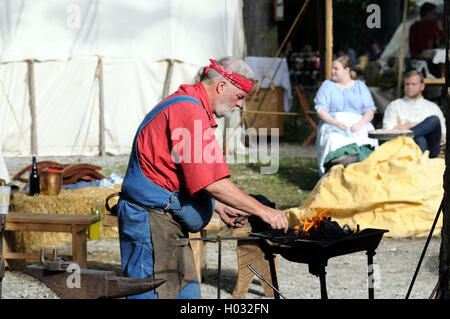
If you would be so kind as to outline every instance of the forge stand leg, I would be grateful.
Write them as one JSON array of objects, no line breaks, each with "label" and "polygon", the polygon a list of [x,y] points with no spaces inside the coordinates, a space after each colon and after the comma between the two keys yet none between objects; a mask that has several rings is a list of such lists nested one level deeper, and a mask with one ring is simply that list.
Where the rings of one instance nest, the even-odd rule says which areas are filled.
[{"label": "forge stand leg", "polygon": [[328,299],[326,285],[326,274],[325,267],[321,267],[320,271],[319,272],[320,287],[321,293],[321,299]]},{"label": "forge stand leg", "polygon": [[265,259],[269,261],[269,266],[270,270],[271,278],[272,285],[277,289],[275,290],[274,288],[274,299],[280,299],[280,294],[276,291],[279,290],[277,278],[277,274],[275,266],[275,255],[273,254],[266,254],[265,257]]},{"label": "forge stand leg", "polygon": [[3,255],[3,234],[6,222],[6,215],[4,214],[0,214],[0,300],[2,297],[2,281],[4,277],[5,273],[5,261]]},{"label": "forge stand leg", "polygon": [[315,262],[317,263],[312,263],[308,264],[309,268],[309,272],[314,275],[319,277],[320,285],[321,299],[328,299],[327,291],[326,286],[326,273],[325,268],[327,263],[325,262]]},{"label": "forge stand leg", "polygon": [[375,256],[375,251],[371,250],[368,250],[366,253],[368,257],[368,291],[369,299],[374,299],[374,278],[373,259],[374,254]]}]

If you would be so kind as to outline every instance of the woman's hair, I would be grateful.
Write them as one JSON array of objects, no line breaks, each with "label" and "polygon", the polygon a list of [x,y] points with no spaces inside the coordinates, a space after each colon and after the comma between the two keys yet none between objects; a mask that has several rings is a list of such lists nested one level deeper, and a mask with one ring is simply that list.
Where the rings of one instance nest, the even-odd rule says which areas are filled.
[{"label": "woman's hair", "polygon": [[344,55],[334,60],[340,63],[343,67],[345,70],[345,68],[349,68],[350,70],[350,76],[353,80],[356,79],[356,72],[351,68],[353,67],[351,59],[346,55]]},{"label": "woman's hair", "polygon": [[352,67],[352,63],[350,57],[346,55],[340,57],[334,60],[338,62],[344,67],[342,68],[350,68],[351,71]]}]

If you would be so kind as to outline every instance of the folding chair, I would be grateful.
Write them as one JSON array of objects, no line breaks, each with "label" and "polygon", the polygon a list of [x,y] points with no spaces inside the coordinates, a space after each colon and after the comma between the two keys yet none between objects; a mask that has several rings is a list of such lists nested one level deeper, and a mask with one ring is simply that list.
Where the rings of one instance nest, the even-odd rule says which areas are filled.
[{"label": "folding chair", "polygon": [[316,135],[317,133],[317,125],[313,118],[310,115],[311,110],[308,102],[304,94],[303,89],[301,85],[297,85],[295,88],[297,94],[299,99],[300,104],[304,113],[305,117],[311,126],[312,126],[313,130],[310,134],[305,140],[302,144],[302,146],[305,146],[309,144]]}]

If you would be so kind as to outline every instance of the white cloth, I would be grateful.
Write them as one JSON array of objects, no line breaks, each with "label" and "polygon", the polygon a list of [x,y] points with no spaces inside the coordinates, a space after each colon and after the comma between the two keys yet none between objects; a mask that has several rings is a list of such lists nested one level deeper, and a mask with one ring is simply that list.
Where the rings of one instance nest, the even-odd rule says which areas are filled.
[{"label": "white cloth", "polygon": [[281,86],[284,90],[284,111],[288,113],[291,109],[292,101],[292,96],[291,85],[288,66],[286,58],[260,57],[249,56],[245,58],[245,62],[249,65],[256,77],[260,80],[263,76],[267,74],[270,78],[265,78],[260,87],[263,88],[269,88],[271,83],[270,80],[271,79],[275,87]]},{"label": "white cloth", "polygon": [[383,121],[383,129],[393,129],[396,125],[403,124],[407,122],[414,122],[419,123],[428,117],[435,115],[440,119],[442,135],[445,136],[446,132],[445,119],[443,114],[438,105],[422,97],[415,100],[405,97],[395,100],[388,105],[384,114]]},{"label": "white cloth", "polygon": [[[210,0],[155,0],[151,1],[133,0],[128,1],[118,0],[0,0],[0,62],[0,149],[5,156],[31,156],[31,118],[26,59],[35,59],[34,70],[38,156],[98,155],[99,151],[99,82],[96,74],[99,55],[103,60],[105,145],[107,153],[116,155],[129,153],[137,127],[144,117],[162,98],[168,66],[168,59],[174,59],[173,70],[168,92],[173,93],[181,84],[190,82],[200,67],[209,64],[209,58],[219,59],[230,54],[243,59],[245,51],[245,41],[242,20],[242,0],[219,1],[213,7]],[[239,120],[240,116],[236,112],[230,125]]]},{"label": "white cloth", "polygon": [[216,1],[213,6],[209,0],[154,0],[150,1],[134,0],[17,0],[0,0],[1,17],[0,22],[0,52],[1,62],[22,61],[27,59],[46,60],[66,60],[73,57],[88,57],[99,56],[113,58],[142,58],[154,61],[173,59],[198,65],[207,65],[210,58],[218,58],[228,55],[243,57],[245,50],[245,39],[242,20],[242,0]]},{"label": "white cloth", "polygon": [[0,179],[6,180],[4,181],[7,183],[11,182],[10,181],[10,179],[6,164],[3,157],[1,150],[0,153]]},{"label": "white cloth", "polygon": [[423,50],[422,55],[425,57],[423,58],[431,59],[433,64],[443,64],[445,63],[446,51],[445,49],[429,49],[424,51]]},{"label": "white cloth", "polygon": [[374,129],[373,125],[369,122],[357,132],[351,132],[350,127],[361,119],[363,115],[350,112],[336,112],[333,117],[337,120],[346,124],[348,128],[346,131],[342,131],[333,125],[325,123],[321,124],[318,129],[318,133],[316,141],[316,148],[319,171],[321,177],[325,171],[323,165],[326,157],[328,153],[338,149],[339,148],[349,144],[355,143],[360,146],[368,144],[374,147],[378,147],[378,141],[375,139],[368,138],[368,132]]}]

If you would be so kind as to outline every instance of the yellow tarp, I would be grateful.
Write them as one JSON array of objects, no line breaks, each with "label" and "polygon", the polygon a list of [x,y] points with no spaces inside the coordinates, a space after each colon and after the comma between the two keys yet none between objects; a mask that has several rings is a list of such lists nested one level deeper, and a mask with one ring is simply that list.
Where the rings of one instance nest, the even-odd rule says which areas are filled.
[{"label": "yellow tarp", "polygon": [[[342,164],[334,166],[318,183],[306,199],[302,206],[286,210],[290,227],[299,224],[303,219],[314,216],[324,209],[328,209],[326,216],[330,216],[342,226],[347,224],[354,230],[358,224],[360,229],[369,228],[389,229],[385,236],[397,237],[422,236],[428,235],[444,194],[443,183],[443,178],[445,167],[445,161],[441,158],[430,159],[427,151],[423,154],[412,138],[406,137],[399,137],[393,140],[384,143],[365,160],[359,163],[350,164],[345,169]],[[442,227],[442,213],[435,228],[434,235],[439,234]]]}]

